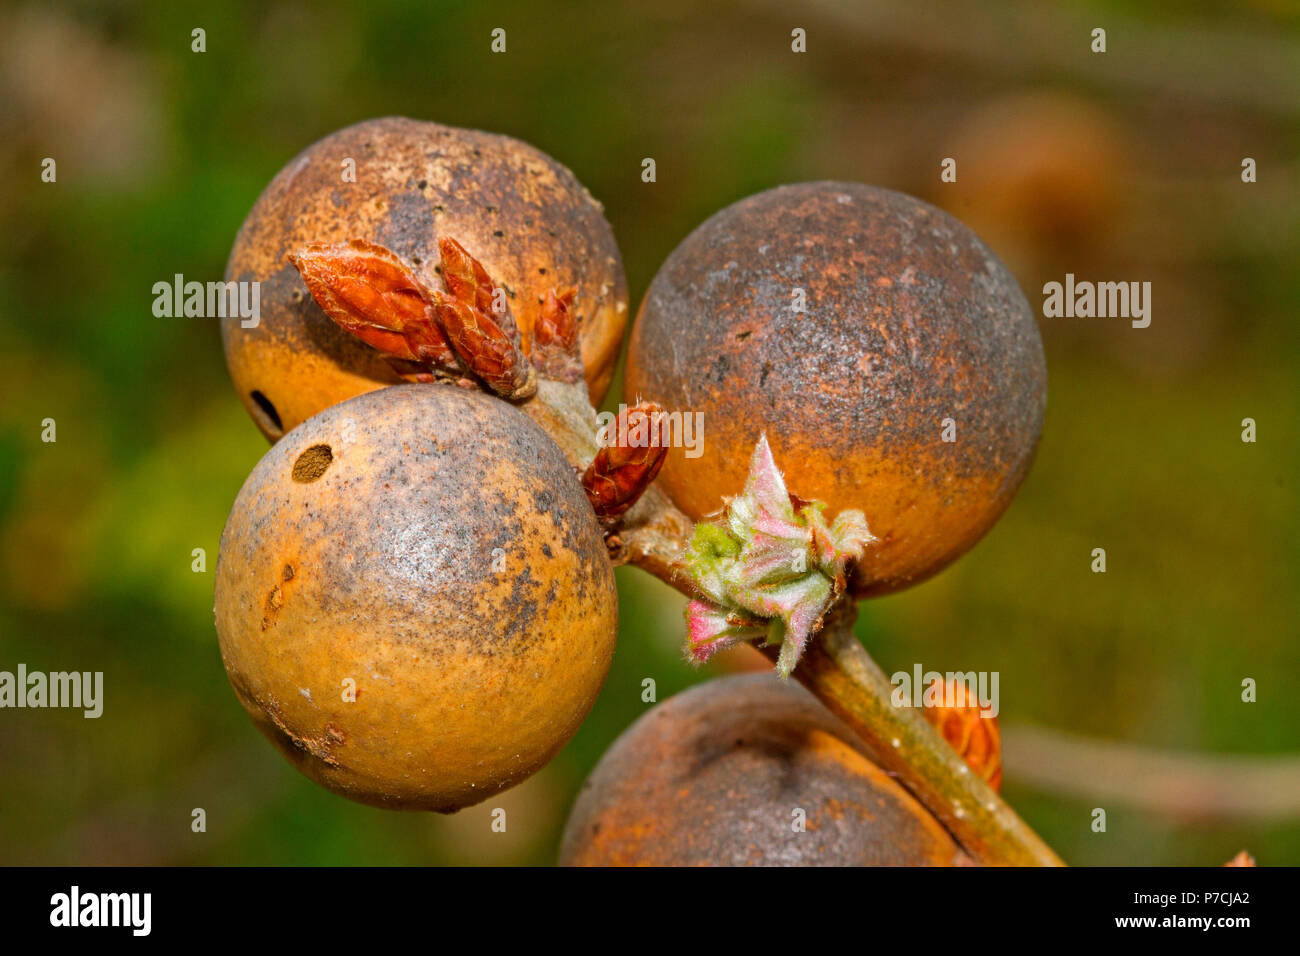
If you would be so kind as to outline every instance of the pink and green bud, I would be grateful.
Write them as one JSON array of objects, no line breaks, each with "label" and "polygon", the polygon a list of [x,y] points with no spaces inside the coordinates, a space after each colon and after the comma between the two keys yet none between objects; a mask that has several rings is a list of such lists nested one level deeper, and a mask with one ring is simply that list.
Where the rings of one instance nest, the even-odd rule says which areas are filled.
[{"label": "pink and green bud", "polygon": [[805,501],[789,494],[764,435],[755,448],[744,493],[728,501],[724,515],[717,521],[697,524],[685,558],[685,568],[704,600],[692,601],[687,610],[689,658],[699,663],[723,648],[742,642],[781,643],[777,671],[785,678],[794,670],[809,637],[820,628],[824,614],[845,590],[848,563],[861,557],[872,538],[860,511],[844,511],[830,524],[826,523],[824,503]]}]

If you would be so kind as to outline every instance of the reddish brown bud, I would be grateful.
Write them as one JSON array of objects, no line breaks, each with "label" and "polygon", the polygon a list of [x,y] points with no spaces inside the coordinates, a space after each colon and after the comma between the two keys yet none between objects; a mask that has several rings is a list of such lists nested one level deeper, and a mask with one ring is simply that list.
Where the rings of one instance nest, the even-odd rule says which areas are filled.
[{"label": "reddish brown bud", "polygon": [[606,527],[613,526],[627,512],[654,480],[665,458],[667,447],[660,442],[660,419],[663,409],[654,403],[642,402],[633,408],[622,410],[607,436],[607,444],[599,450],[583,475],[582,483],[597,515]]},{"label": "reddish brown bud", "polygon": [[357,238],[341,244],[312,243],[287,257],[299,271],[311,295],[333,321],[368,344],[397,359],[438,370],[456,370],[457,362],[436,321],[435,294],[429,291],[402,260],[384,247]]},{"label": "reddish brown bud", "polygon": [[468,368],[494,391],[509,399],[521,399],[532,395],[536,388],[536,375],[521,349],[520,335],[508,308],[494,309],[498,291],[484,266],[453,238],[446,236],[439,238],[442,274],[447,293],[439,298],[436,316],[452,347]]},{"label": "reddish brown bud", "polygon": [[1254,859],[1247,851],[1243,850],[1224,865],[1224,867],[1256,867],[1256,863]]},{"label": "reddish brown bud", "polygon": [[533,361],[540,371],[548,377],[562,381],[577,382],[583,374],[583,367],[578,345],[578,328],[572,305],[577,290],[571,287],[560,293],[553,289],[548,291],[533,329]]},{"label": "reddish brown bud", "polygon": [[507,309],[498,314],[491,312],[495,292],[486,270],[453,239],[445,237],[439,241],[447,293],[428,289],[400,257],[381,246],[358,238],[338,245],[310,244],[290,259],[301,273],[313,297],[337,324],[387,355],[396,372],[409,382],[428,382],[451,375],[463,378],[462,364],[497,393],[509,399],[525,399],[536,390],[536,375],[519,347],[519,334]]},{"label": "reddish brown bud", "polygon": [[558,294],[554,289],[548,290],[539,316],[534,327],[534,345],[538,347],[554,345],[571,353],[577,346],[577,324],[571,308],[576,294],[576,287],[571,287]]},{"label": "reddish brown bud", "polygon": [[466,303],[448,296],[441,296],[437,310],[439,322],[449,342],[468,368],[495,392],[510,400],[526,399],[536,391],[536,376],[531,365],[504,330],[485,313]]},{"label": "reddish brown bud", "polygon": [[489,313],[492,307],[493,284],[486,270],[479,261],[472,256],[453,238],[444,236],[438,239],[441,258],[442,274],[447,290],[455,298]]},{"label": "reddish brown bud", "polygon": [[[1002,770],[1000,730],[996,717],[983,715],[979,702],[970,699],[966,684],[949,680],[943,687],[943,704],[939,706],[924,706],[922,713],[966,762],[968,766],[996,791],[1000,789]],[[927,690],[927,695],[940,692],[934,681]]]},{"label": "reddish brown bud", "polygon": [[499,310],[495,308],[498,288],[483,265],[452,237],[439,237],[442,275],[447,292],[455,299],[478,310],[486,315],[501,328],[516,346],[520,346],[520,335],[512,314],[507,306]]}]

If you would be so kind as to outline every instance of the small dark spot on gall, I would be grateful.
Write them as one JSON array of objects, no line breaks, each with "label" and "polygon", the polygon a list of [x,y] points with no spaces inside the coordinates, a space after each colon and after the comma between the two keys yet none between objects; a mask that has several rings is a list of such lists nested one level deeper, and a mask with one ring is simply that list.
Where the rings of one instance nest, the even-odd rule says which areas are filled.
[{"label": "small dark spot on gall", "polygon": [[280,417],[273,403],[260,391],[255,390],[250,393],[251,399],[266,416],[277,430],[282,431],[283,425]]},{"label": "small dark spot on gall", "polygon": [[292,480],[299,483],[309,483],[318,480],[329,467],[333,459],[332,449],[328,445],[318,444],[310,447],[300,454],[294,464],[291,473]]},{"label": "small dark spot on gall", "polygon": [[744,341],[751,337],[753,333],[752,330],[746,330],[736,334],[735,338],[739,341]]},{"label": "small dark spot on gall", "polygon": [[423,190],[427,188],[427,180],[421,179],[418,184],[418,189]]},{"label": "small dark spot on gall", "polygon": [[283,568],[282,575],[282,579],[285,583],[291,580],[295,577],[295,570],[291,564],[286,563]]},{"label": "small dark spot on gall", "polygon": [[497,237],[504,237],[504,232],[501,230],[495,230],[493,234]]}]

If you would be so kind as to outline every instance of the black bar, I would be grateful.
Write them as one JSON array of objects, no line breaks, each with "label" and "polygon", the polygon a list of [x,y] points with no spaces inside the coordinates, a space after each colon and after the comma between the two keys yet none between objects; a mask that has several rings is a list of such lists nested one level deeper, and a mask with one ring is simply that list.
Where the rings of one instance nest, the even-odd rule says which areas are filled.
[{"label": "black bar", "polygon": [[[251,942],[329,943],[354,932],[434,936],[449,944],[463,934],[498,941],[512,930],[558,941],[572,933],[574,941],[613,920],[626,928],[608,941],[637,939],[636,925],[662,935],[663,946],[697,933],[701,921],[726,934],[748,934],[783,924],[798,931],[861,932],[864,947],[896,936],[900,944],[941,943],[943,933],[996,946],[1008,940],[1063,941],[1098,937],[1180,941],[1195,935],[1228,944],[1260,929],[1282,932],[1295,909],[1295,870],[1249,868],[1001,870],[878,869],[849,872],[825,870],[632,870],[616,871],[500,869],[200,868],[12,868],[0,871],[4,886],[0,914],[5,940],[78,936],[80,941]],[[70,900],[75,885],[84,910],[88,894],[149,894],[149,932],[138,936],[125,914],[117,927],[53,926],[60,894]],[[138,909],[120,911],[142,917],[143,895]],[[1155,920],[1145,927],[1120,921]]]}]

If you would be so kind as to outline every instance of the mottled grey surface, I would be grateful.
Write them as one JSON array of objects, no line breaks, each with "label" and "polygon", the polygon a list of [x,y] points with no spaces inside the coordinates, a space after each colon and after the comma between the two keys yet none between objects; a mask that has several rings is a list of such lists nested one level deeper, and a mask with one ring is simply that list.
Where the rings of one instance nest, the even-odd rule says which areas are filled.
[{"label": "mottled grey surface", "polygon": [[[492,396],[447,385],[404,385],[367,393],[309,419],[270,449],[244,484],[223,534],[217,570],[217,623],[227,670],[248,711],[289,756],[315,778],[366,802],[444,808],[472,785],[479,799],[539,765],[576,729],[599,688],[611,658],[617,623],[617,597],[603,536],[571,466],[551,439],[518,409]],[[364,693],[357,704],[338,706],[339,681],[349,676],[360,681]]]},{"label": "mottled grey surface", "polygon": [[[674,250],[650,286],[633,334],[626,393],[705,415],[705,455],[693,462],[674,449],[662,477],[675,501],[693,515],[705,514],[742,487],[750,449],[765,430],[794,493],[865,511],[873,531],[882,538],[871,583],[892,587],[929,575],[974,541],[1003,509],[1027,470],[1043,421],[1047,381],[1041,343],[1031,309],[1008,271],[971,231],[949,215],[910,196],[862,184],[823,182],[784,186],[748,198],[712,216]],[[887,555],[904,533],[919,545],[918,553]],[[940,441],[944,418],[956,421],[957,443]],[[793,310],[796,289],[804,295],[806,313]]]},{"label": "mottled grey surface", "polygon": [[[712,680],[672,697],[637,720],[607,751],[580,793],[564,834],[560,863],[571,865],[951,865],[961,858],[960,850],[939,824],[903,788],[867,759],[865,749],[849,730],[797,684],[782,681],[770,673]],[[793,828],[796,808],[804,812],[807,826],[802,833]]]}]

